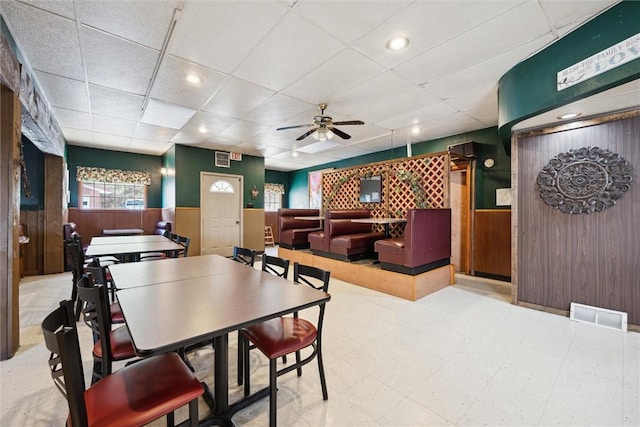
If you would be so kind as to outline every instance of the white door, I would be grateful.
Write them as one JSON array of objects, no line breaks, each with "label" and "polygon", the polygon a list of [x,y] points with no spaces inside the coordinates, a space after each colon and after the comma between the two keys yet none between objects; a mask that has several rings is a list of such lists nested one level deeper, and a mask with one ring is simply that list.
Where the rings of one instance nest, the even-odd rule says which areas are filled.
[{"label": "white door", "polygon": [[201,254],[216,254],[224,256],[232,256],[233,246],[240,246],[242,231],[241,216],[243,180],[243,176],[220,174],[216,174],[201,172],[201,194],[200,198],[201,212]]}]

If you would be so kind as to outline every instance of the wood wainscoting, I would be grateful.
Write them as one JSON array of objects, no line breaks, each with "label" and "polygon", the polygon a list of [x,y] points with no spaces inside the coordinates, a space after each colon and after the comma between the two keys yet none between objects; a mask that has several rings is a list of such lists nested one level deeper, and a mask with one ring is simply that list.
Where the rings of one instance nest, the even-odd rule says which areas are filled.
[{"label": "wood wainscoting", "polygon": [[412,301],[414,301],[451,285],[455,282],[455,273],[453,264],[448,265],[414,276],[383,270],[377,266],[347,262],[314,255],[308,251],[300,250],[291,250],[279,247],[277,256],[293,261],[331,271],[331,277],[357,285]]},{"label": "wood wainscoting", "polygon": [[510,280],[511,274],[511,209],[477,209],[474,215],[475,226],[474,241],[474,270],[476,275],[483,275],[504,280]]}]

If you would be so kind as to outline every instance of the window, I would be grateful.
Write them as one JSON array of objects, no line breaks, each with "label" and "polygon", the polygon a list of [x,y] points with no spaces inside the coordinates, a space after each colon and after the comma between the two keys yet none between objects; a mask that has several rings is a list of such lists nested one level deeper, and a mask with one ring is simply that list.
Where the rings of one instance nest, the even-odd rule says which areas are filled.
[{"label": "window", "polygon": [[277,184],[265,183],[264,200],[264,207],[265,211],[276,211],[282,207],[282,197],[284,193],[284,186],[281,184]]},{"label": "window", "polygon": [[144,172],[113,170],[98,168],[88,168],[78,166],[77,171],[79,209],[93,209],[102,210],[115,209],[142,210],[146,208],[147,202],[147,188],[150,183],[149,174]]},{"label": "window", "polygon": [[223,180],[219,180],[219,181],[214,182],[211,186],[209,191],[212,193],[231,193],[231,194],[235,193],[234,189],[232,185],[232,184],[227,181]]}]

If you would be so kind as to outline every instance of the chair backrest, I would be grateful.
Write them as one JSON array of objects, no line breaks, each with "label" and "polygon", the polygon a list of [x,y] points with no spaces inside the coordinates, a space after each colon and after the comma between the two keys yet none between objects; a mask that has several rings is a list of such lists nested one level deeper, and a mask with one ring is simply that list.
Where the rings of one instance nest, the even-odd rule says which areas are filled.
[{"label": "chair backrest", "polygon": [[94,343],[99,339],[102,356],[101,371],[98,376],[103,378],[111,373],[111,339],[110,335],[111,327],[111,322],[107,300],[107,292],[104,285],[94,284],[92,278],[87,274],[83,274],[77,284],[78,294],[78,298],[83,301],[82,316],[84,323],[90,327],[93,333]]},{"label": "chair backrest", "polygon": [[184,247],[184,249],[176,252],[175,256],[178,257],[182,256],[187,258],[190,241],[189,237],[179,235],[177,238],[176,242]]},{"label": "chair backrest", "polygon": [[278,276],[287,279],[289,270],[290,260],[265,254],[263,254],[262,259],[262,270]]},{"label": "chair backrest", "polygon": [[[293,279],[294,283],[303,284],[324,292],[328,292],[330,277],[330,272],[319,268],[302,264],[295,262],[294,265],[294,277]],[[318,336],[321,335],[322,326],[325,308],[325,302],[319,306],[319,315],[318,322],[316,326],[318,331]],[[294,317],[298,317],[298,313],[294,312]]]},{"label": "chair backrest", "polygon": [[70,259],[72,268],[73,278],[74,284],[82,276],[83,272],[84,259],[84,255],[82,241],[80,234],[74,233],[69,239],[65,240],[65,246],[68,250],[71,259]]},{"label": "chair backrest", "polygon": [[232,260],[239,262],[252,267],[254,266],[256,254],[256,251],[251,249],[234,246],[233,251]]},{"label": "chair backrest", "polygon": [[59,307],[45,317],[41,326],[46,347],[50,351],[49,364],[50,372],[55,385],[67,399],[70,413],[71,424],[75,427],[83,427],[88,425],[84,396],[85,384],[80,348],[73,311],[73,300],[66,300],[61,302]]}]

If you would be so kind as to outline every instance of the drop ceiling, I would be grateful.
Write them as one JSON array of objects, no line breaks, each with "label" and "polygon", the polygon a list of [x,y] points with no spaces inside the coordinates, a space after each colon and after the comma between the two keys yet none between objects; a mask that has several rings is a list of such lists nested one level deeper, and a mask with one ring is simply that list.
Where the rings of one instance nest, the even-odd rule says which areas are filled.
[{"label": "drop ceiling", "polygon": [[[529,0],[412,1],[392,0],[324,1],[314,0],[264,1],[168,0],[138,1],[47,0],[0,1],[0,11],[34,74],[69,144],[127,152],[161,155],[174,143],[265,157],[265,168],[285,171],[299,169],[421,141],[468,132],[497,125],[497,81],[508,69],[618,2],[607,0]],[[328,103],[326,112],[334,121],[363,120],[365,125],[339,127],[353,137],[349,141],[334,137],[332,143],[314,147],[314,137],[295,140],[309,128],[276,131],[278,127],[311,123],[320,103]],[[390,52],[385,43],[396,34],[410,38],[408,48]],[[194,84],[186,81],[187,74],[195,74],[201,80]],[[631,97],[640,93],[637,85],[631,88]]]}]

